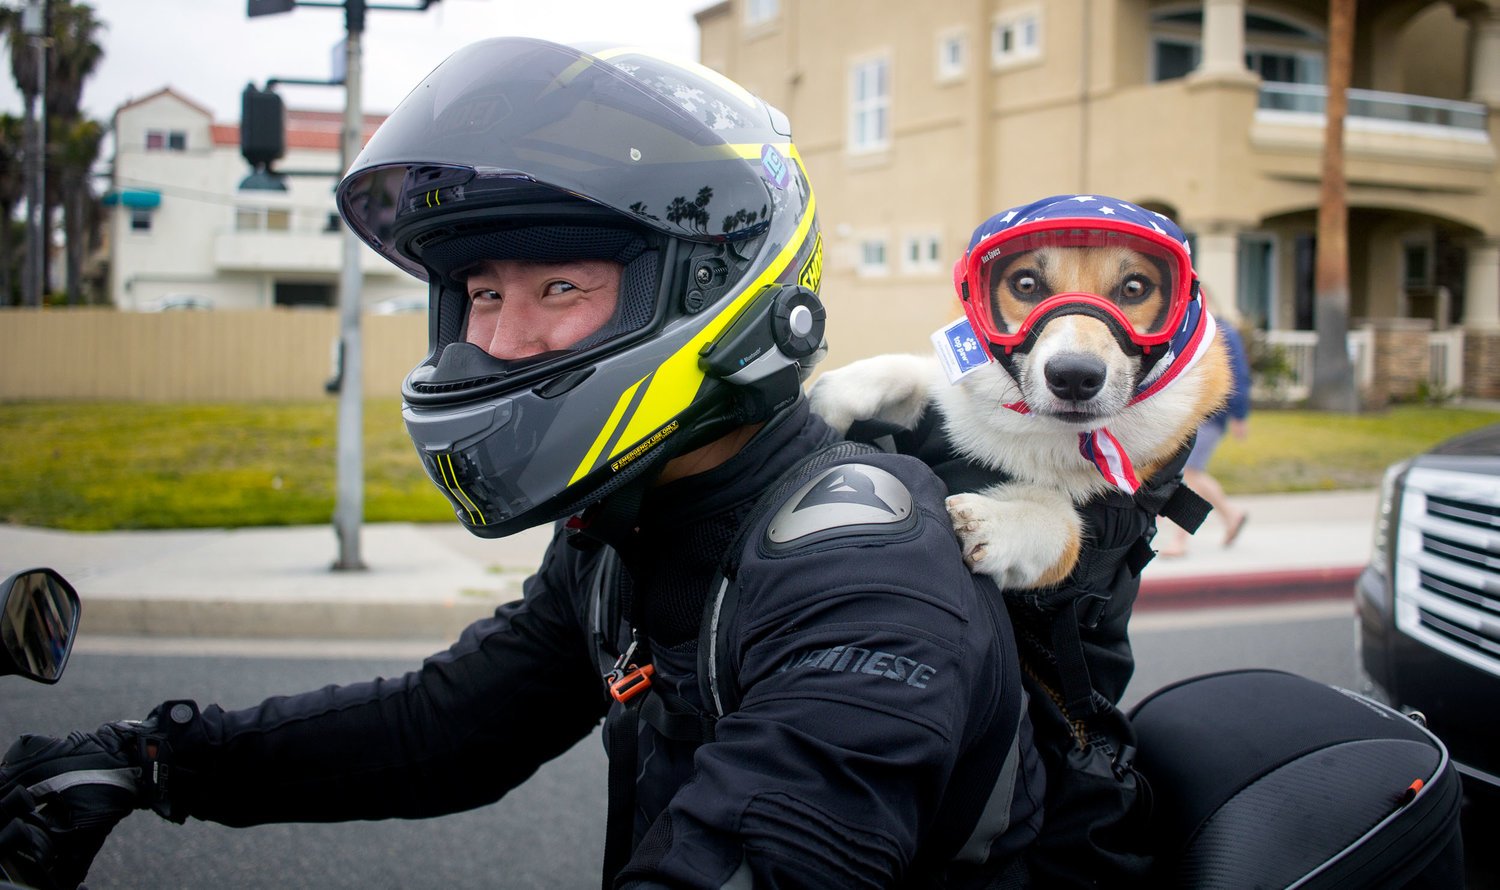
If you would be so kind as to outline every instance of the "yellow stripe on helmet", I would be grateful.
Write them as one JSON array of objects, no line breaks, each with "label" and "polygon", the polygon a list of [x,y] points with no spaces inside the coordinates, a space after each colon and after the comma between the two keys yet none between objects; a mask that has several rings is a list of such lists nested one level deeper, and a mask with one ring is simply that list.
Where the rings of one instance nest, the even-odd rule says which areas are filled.
[{"label": "yellow stripe on helmet", "polygon": [[[568,483],[574,484],[591,470],[606,444],[613,439],[623,448],[647,437],[688,406],[700,387],[703,377],[698,361],[702,346],[717,336],[739,313],[755,294],[779,278],[804,244],[815,216],[815,196],[810,192],[806,211],[788,244],[756,279],[686,344],[649,375],[637,381],[623,392],[603,427]],[[627,419],[628,425],[619,437],[613,436],[637,389],[649,379],[651,383],[639,406]],[[725,144],[735,154],[748,159],[760,158],[764,143]],[[771,143],[791,157],[806,178],[806,170],[795,143]],[[603,58],[623,53],[630,47],[599,54]]]},{"label": "yellow stripe on helmet", "polygon": [[611,437],[635,392],[647,378],[642,378],[624,391],[598,435],[568,483],[573,485],[588,472]]},{"label": "yellow stripe on helmet", "polygon": [[[451,454],[443,454],[438,456],[437,462],[445,484],[449,491],[456,496],[469,514],[471,524],[486,525],[484,515],[464,491],[458,481]],[[477,524],[475,520],[476,515],[478,519]]]}]

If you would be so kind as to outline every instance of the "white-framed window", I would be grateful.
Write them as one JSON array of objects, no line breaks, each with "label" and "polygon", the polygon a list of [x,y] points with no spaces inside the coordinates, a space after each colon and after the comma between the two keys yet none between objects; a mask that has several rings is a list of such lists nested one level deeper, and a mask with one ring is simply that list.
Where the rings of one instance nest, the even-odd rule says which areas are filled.
[{"label": "white-framed window", "polygon": [[887,243],[883,237],[865,237],[860,240],[858,248],[857,264],[856,271],[861,276],[873,277],[888,275],[890,271],[887,254]]},{"label": "white-framed window", "polygon": [[942,238],[935,232],[910,233],[904,237],[901,257],[903,273],[915,275],[928,275],[942,272]]},{"label": "white-framed window", "polygon": [[936,67],[936,77],[939,82],[947,82],[959,79],[963,76],[967,63],[968,50],[966,34],[963,29],[951,29],[939,34],[937,40]]},{"label": "white-framed window", "polygon": [[151,129],[146,131],[146,142],[145,146],[148,151],[186,151],[187,138],[185,131]]},{"label": "white-framed window", "polygon": [[131,207],[129,211],[129,227],[132,232],[150,232],[152,227],[152,208]]},{"label": "white-framed window", "polygon": [[1039,9],[1034,8],[1004,14],[996,18],[992,27],[991,46],[992,63],[998,66],[1008,65],[1041,57],[1041,14]]},{"label": "white-framed window", "polygon": [[241,206],[235,208],[235,231],[289,231],[291,212],[286,208],[252,207]]},{"label": "white-framed window", "polygon": [[849,148],[853,152],[877,151],[888,147],[890,139],[890,63],[884,56],[856,62],[851,68],[850,89]]},{"label": "white-framed window", "polygon": [[775,19],[779,14],[779,0],[745,0],[744,11],[744,21],[746,25],[751,27],[765,24]]}]

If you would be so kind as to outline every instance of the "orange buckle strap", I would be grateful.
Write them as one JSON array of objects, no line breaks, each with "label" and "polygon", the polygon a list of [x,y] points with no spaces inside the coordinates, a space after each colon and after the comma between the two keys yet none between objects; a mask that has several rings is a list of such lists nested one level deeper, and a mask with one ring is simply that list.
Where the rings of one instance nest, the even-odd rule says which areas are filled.
[{"label": "orange buckle strap", "polygon": [[638,694],[648,689],[651,684],[651,678],[654,673],[654,666],[649,664],[639,667],[632,665],[625,671],[616,670],[612,672],[608,679],[608,684],[611,695],[618,702],[625,703]]}]

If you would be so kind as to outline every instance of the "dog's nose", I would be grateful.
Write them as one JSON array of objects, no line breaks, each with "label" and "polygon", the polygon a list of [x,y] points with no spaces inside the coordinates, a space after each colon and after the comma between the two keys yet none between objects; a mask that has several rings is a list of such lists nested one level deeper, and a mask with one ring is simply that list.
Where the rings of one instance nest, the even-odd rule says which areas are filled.
[{"label": "dog's nose", "polygon": [[1051,392],[1060,399],[1071,401],[1085,401],[1094,397],[1102,389],[1107,373],[1107,368],[1103,361],[1093,355],[1067,354],[1053,357],[1046,362],[1044,373],[1047,384]]}]

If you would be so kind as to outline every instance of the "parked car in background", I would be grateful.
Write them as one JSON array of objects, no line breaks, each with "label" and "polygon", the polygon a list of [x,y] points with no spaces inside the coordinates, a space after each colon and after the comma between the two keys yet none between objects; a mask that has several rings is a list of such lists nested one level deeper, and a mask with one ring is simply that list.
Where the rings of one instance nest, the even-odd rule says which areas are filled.
[{"label": "parked car in background", "polygon": [[206,311],[215,308],[212,300],[205,296],[190,294],[170,294],[142,305],[139,311],[150,312],[175,311]]},{"label": "parked car in background", "polygon": [[1466,790],[1491,799],[1500,788],[1500,603],[1500,423],[1448,440],[1423,454],[1389,468],[1383,480],[1372,560],[1356,581],[1358,663],[1372,685],[1370,691],[1402,711],[1421,711],[1431,729],[1445,742],[1465,779]]}]

